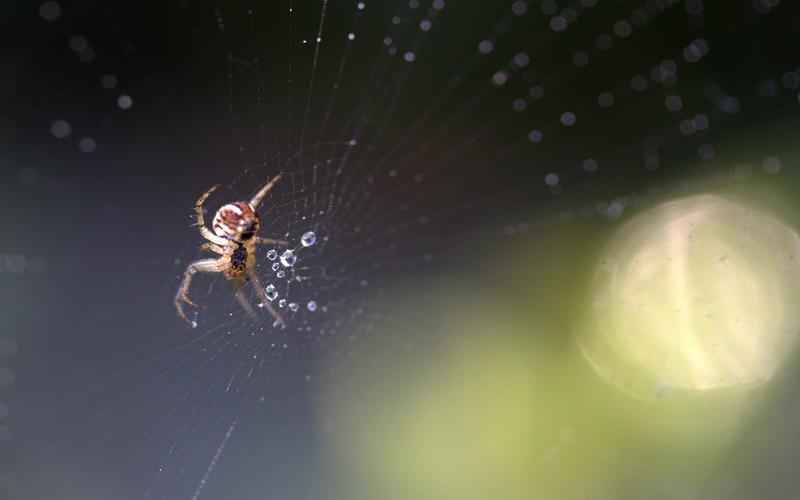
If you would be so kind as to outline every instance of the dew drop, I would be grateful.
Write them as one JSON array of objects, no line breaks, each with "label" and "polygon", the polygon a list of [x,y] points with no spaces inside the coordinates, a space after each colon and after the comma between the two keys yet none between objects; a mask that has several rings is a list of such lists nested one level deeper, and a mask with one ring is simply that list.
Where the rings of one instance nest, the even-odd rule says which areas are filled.
[{"label": "dew drop", "polygon": [[106,74],[101,77],[101,84],[103,88],[107,89],[111,89],[115,88],[118,84],[118,79],[115,75],[111,74]]},{"label": "dew drop", "polygon": [[288,304],[288,308],[292,311],[295,312],[299,310],[299,305],[296,303],[293,302]]},{"label": "dew drop", "polygon": [[133,102],[132,98],[128,95],[120,95],[117,101],[118,107],[121,109],[125,110],[130,109],[133,103]]},{"label": "dew drop", "polygon": [[316,234],[312,231],[307,231],[302,235],[301,239],[301,243],[303,247],[308,247],[313,246],[316,242],[316,238],[317,240]]},{"label": "dew drop", "polygon": [[97,147],[96,141],[90,137],[85,137],[79,140],[78,146],[81,152],[87,153],[91,153],[95,151]]},{"label": "dew drop", "polygon": [[504,71],[501,70],[496,72],[492,77],[492,83],[497,86],[503,86],[508,80],[508,74]]},{"label": "dew drop", "polygon": [[53,1],[49,1],[41,4],[39,11],[40,16],[45,20],[49,22],[53,22],[57,20],[61,15],[62,11],[61,6],[57,2]]},{"label": "dew drop", "polygon": [[286,267],[293,267],[297,261],[297,257],[291,249],[286,249],[280,258],[281,263]]},{"label": "dew drop", "polygon": [[53,136],[59,139],[63,139],[67,137],[71,134],[71,127],[69,123],[63,120],[55,120],[51,125],[50,131]]},{"label": "dew drop", "polygon": [[573,126],[576,122],[576,117],[574,113],[570,112],[566,112],[561,115],[561,116],[560,120],[563,126]]},{"label": "dew drop", "polygon": [[278,255],[276,250],[274,249],[270,249],[267,253],[267,258],[271,261],[277,260],[276,259]]},{"label": "dew drop", "polygon": [[285,308],[287,303],[286,299],[280,299],[278,303],[279,308]]},{"label": "dew drop", "polygon": [[598,97],[598,104],[600,107],[607,108],[614,106],[614,95],[610,92],[602,92]]},{"label": "dew drop", "polygon": [[271,265],[273,271],[277,271],[280,267],[280,264],[277,262],[276,262]]},{"label": "dew drop", "polygon": [[84,36],[80,35],[72,35],[69,40],[69,45],[72,50],[77,53],[83,52],[89,49],[89,42]]},{"label": "dew drop", "polygon": [[558,32],[563,32],[567,27],[568,23],[566,18],[562,16],[554,16],[550,21],[550,27],[553,31]]},{"label": "dew drop", "polygon": [[530,62],[530,58],[524,51],[519,53],[515,54],[513,58],[513,62],[517,67],[522,68],[527,67]]},{"label": "dew drop", "polygon": [[598,170],[598,165],[597,161],[592,158],[588,158],[583,161],[582,165],[583,169],[587,172],[594,172]]},{"label": "dew drop", "polygon": [[613,200],[608,206],[606,212],[607,216],[611,219],[617,219],[621,217],[623,213],[624,209],[624,203],[619,200]]},{"label": "dew drop", "polygon": [[494,48],[494,44],[489,40],[484,40],[479,43],[478,49],[481,54],[489,54],[493,49]]},{"label": "dew drop", "polygon": [[279,278],[284,278],[285,276],[285,271],[281,270],[277,272],[276,275]]},{"label": "dew drop", "polygon": [[307,303],[307,309],[312,312],[316,311],[317,307],[317,303],[316,302],[312,300]]},{"label": "dew drop", "polygon": [[266,288],[265,290],[266,296],[268,300],[273,301],[278,297],[278,293],[276,288],[273,284],[269,284]]}]

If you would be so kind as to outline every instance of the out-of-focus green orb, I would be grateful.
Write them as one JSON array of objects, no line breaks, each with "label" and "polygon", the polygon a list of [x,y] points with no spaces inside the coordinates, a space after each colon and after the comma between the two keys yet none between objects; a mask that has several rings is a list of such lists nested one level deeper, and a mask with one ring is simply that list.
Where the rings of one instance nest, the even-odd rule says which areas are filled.
[{"label": "out-of-focus green orb", "polygon": [[759,384],[771,379],[795,344],[800,326],[800,295],[796,292],[800,277],[800,240],[796,232],[776,218],[739,203],[714,195],[698,195],[665,203],[639,215],[622,226],[605,251],[596,272],[587,324],[579,343],[583,354],[598,374],[613,384],[638,396],[654,395],[665,388],[699,391],[711,389]]}]

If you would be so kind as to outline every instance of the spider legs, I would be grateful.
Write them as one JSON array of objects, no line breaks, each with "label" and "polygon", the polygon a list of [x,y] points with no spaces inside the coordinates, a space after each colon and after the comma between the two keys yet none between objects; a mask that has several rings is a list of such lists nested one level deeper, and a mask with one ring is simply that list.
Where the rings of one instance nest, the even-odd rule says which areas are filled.
[{"label": "spider legs", "polygon": [[226,242],[225,238],[218,236],[206,227],[204,218],[203,207],[206,200],[215,190],[219,188],[219,185],[214,185],[199,197],[195,204],[194,209],[196,217],[196,221],[195,225],[198,226],[201,234],[206,240],[218,245],[224,245]]},{"label": "spider legs", "polygon": [[[251,281],[256,293],[261,301],[261,305],[268,310],[275,320],[273,326],[285,326],[285,323],[281,315],[274,309],[266,295],[266,293],[256,273],[251,270],[248,274],[247,279]],[[235,298],[247,314],[255,321],[259,318],[248,300],[244,291],[245,279],[241,278],[235,280],[233,283]]]},{"label": "spider legs", "polygon": [[250,201],[249,204],[253,209],[253,210],[257,210],[263,199],[274,186],[282,177],[282,173],[276,176],[270,180],[267,184],[258,191]]},{"label": "spider legs", "polygon": [[224,254],[224,250],[222,246],[213,243],[207,242],[203,244],[202,244],[200,248],[200,249],[205,251],[209,251],[222,255]]},{"label": "spider legs", "polygon": [[277,240],[268,238],[256,237],[256,241],[258,244],[273,245],[288,246],[289,242],[284,240]]},{"label": "spider legs", "polygon": [[184,320],[191,323],[184,312],[183,307],[184,303],[197,308],[197,305],[189,299],[188,294],[193,276],[198,272],[212,273],[221,272],[221,264],[215,259],[204,259],[190,263],[185,270],[182,283],[176,294],[174,302],[178,315]]},{"label": "spider legs", "polygon": [[271,314],[275,321],[275,326],[285,326],[285,321],[281,315],[272,305],[266,294],[266,291],[256,273],[252,268],[248,272],[248,276],[262,304]]},{"label": "spider legs", "polygon": [[234,296],[237,301],[251,319],[256,320],[257,316],[255,312],[247,298],[245,294],[243,286],[245,283],[245,279],[239,279],[233,282],[234,292]]}]

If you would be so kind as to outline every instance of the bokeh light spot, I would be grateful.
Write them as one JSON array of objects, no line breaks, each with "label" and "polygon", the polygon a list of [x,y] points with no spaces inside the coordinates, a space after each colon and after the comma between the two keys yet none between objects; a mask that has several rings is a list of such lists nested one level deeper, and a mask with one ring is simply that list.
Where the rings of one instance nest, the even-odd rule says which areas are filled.
[{"label": "bokeh light spot", "polygon": [[796,232],[772,216],[715,195],[699,195],[668,202],[641,214],[622,226],[604,253],[597,268],[587,330],[579,342],[584,355],[599,375],[620,388],[639,395],[650,393],[655,384],[691,390],[703,390],[767,382],[775,374],[795,343],[800,326],[800,301],[793,291],[800,276],[800,239]]}]

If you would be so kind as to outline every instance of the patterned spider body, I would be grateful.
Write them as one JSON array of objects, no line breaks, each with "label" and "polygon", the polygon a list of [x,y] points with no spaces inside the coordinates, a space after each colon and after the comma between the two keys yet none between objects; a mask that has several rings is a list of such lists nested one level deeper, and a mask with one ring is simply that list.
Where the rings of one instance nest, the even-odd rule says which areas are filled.
[{"label": "patterned spider body", "polygon": [[225,205],[218,210],[215,215],[212,223],[212,227],[215,234],[219,236],[239,243],[243,243],[253,238],[260,228],[261,222],[259,215],[247,202],[241,201]]},{"label": "patterned spider body", "polygon": [[256,248],[258,244],[289,245],[286,241],[256,236],[261,227],[261,219],[256,211],[264,198],[282,176],[278,175],[261,188],[249,202],[239,201],[224,205],[216,212],[210,230],[204,224],[203,203],[219,186],[214,186],[200,196],[195,205],[195,212],[200,233],[206,241],[200,248],[218,254],[218,259],[204,259],[193,262],[187,266],[182,283],[175,297],[175,306],[179,316],[191,324],[184,311],[183,304],[197,306],[189,298],[188,293],[192,278],[197,272],[212,273],[220,273],[234,283],[235,296],[245,310],[254,317],[255,315],[241,288],[246,281],[252,282],[256,293],[262,301],[260,305],[268,309],[275,319],[276,324],[284,324],[282,317],[272,306],[255,272],[256,262]]},{"label": "patterned spider body", "polygon": [[236,278],[241,277],[247,272],[249,256],[253,256],[255,254],[252,250],[248,252],[248,249],[246,245],[242,244],[233,249],[229,256],[230,262],[228,271],[225,273],[227,278]]},{"label": "patterned spider body", "polygon": [[224,246],[225,252],[223,256],[226,262],[223,273],[227,279],[236,279],[245,277],[247,270],[255,264],[255,242],[254,237],[260,228],[261,222],[259,215],[247,202],[240,201],[224,205],[216,212],[212,224],[212,229],[216,235],[226,239],[228,243]]}]

